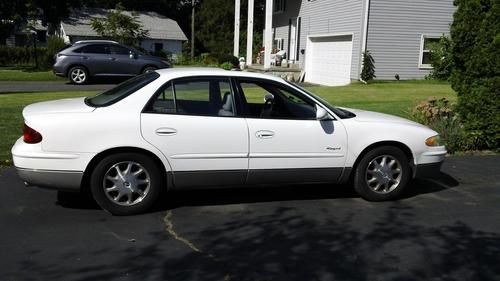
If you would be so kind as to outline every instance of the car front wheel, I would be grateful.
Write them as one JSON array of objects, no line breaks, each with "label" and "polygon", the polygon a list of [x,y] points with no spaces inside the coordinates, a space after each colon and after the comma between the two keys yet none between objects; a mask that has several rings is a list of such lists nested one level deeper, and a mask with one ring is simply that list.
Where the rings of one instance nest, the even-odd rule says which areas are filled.
[{"label": "car front wheel", "polygon": [[88,81],[89,77],[88,71],[83,67],[79,66],[75,66],[77,67],[73,67],[69,70],[68,75],[70,82],[71,82],[75,84],[84,84]]},{"label": "car front wheel", "polygon": [[354,188],[359,195],[363,198],[370,201],[382,201],[394,199],[401,195],[407,185],[410,178],[410,174],[409,159],[401,149],[391,146],[382,146],[369,151],[361,160],[356,168],[354,178]]},{"label": "car front wheel", "polygon": [[148,73],[156,70],[157,68],[153,66],[146,66],[148,67],[144,67],[142,71],[142,73]]},{"label": "car front wheel", "polygon": [[161,192],[163,183],[160,170],[152,159],[145,155],[133,153],[121,153],[106,157],[100,162],[96,166],[91,176],[91,192],[96,202],[104,209],[114,215],[130,215],[142,213],[150,209],[159,197]]}]

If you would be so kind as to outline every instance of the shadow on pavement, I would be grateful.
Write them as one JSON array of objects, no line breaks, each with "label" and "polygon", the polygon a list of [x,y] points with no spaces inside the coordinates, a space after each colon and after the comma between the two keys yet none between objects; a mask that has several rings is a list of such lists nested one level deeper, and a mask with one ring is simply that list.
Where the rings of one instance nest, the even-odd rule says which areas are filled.
[{"label": "shadow on pavement", "polygon": [[[262,202],[308,200],[347,198],[355,198],[359,197],[354,191],[351,186],[345,185],[284,185],[282,186],[238,187],[219,189],[172,191],[164,194],[152,212],[156,212],[175,209],[180,207],[189,206],[206,206],[249,203],[258,203]],[[458,182],[454,178],[447,174],[442,173],[441,178],[434,180],[415,180],[410,183],[406,193],[402,196],[401,200],[411,198],[423,194],[433,193],[458,186]],[[99,207],[92,198],[90,194],[58,192],[57,204],[65,208],[84,209],[99,209]]]}]

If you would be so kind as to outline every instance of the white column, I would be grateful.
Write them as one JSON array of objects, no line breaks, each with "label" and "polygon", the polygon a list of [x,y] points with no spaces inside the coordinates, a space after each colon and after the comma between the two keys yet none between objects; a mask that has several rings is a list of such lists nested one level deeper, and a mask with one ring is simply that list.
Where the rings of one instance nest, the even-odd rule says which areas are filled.
[{"label": "white column", "polygon": [[233,54],[234,56],[239,58],[239,51],[240,23],[240,0],[235,0],[235,14],[234,33],[234,45]]},{"label": "white column", "polygon": [[265,17],[264,46],[265,50],[264,57],[264,69],[268,69],[271,67],[271,63],[272,41],[272,27],[273,5],[273,0],[266,0]]},{"label": "white column", "polygon": [[252,65],[253,49],[253,28],[254,8],[254,0],[248,0],[248,14],[247,19],[248,17],[247,26],[247,44],[246,51],[247,49],[246,56],[246,64],[248,65]]}]

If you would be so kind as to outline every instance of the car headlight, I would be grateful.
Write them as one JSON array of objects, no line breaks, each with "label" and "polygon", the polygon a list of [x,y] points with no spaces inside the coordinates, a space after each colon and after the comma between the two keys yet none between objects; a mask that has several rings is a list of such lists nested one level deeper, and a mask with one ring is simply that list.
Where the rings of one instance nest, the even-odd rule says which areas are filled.
[{"label": "car headlight", "polygon": [[438,135],[430,137],[425,140],[425,144],[430,147],[432,147],[441,146],[440,141],[441,143],[440,137],[441,136]]}]

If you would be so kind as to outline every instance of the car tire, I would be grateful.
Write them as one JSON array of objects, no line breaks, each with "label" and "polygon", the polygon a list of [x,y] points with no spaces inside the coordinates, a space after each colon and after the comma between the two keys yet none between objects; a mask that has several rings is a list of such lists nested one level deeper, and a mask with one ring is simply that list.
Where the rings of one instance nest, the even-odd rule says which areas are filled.
[{"label": "car tire", "polygon": [[143,74],[146,73],[151,72],[156,70],[157,68],[153,66],[147,66],[143,68],[142,72]]},{"label": "car tire", "polygon": [[87,69],[84,67],[80,66],[76,66],[71,68],[68,72],[68,77],[71,83],[76,84],[83,84],[87,83],[89,79],[89,75]]},{"label": "car tire", "polygon": [[109,156],[100,161],[92,171],[90,184],[91,192],[95,200],[100,207],[114,215],[132,215],[146,212],[152,207],[159,198],[164,185],[158,165],[149,157],[145,155],[136,153],[122,153]]},{"label": "car tire", "polygon": [[390,146],[382,146],[374,149],[365,154],[358,164],[355,171],[354,178],[354,189],[361,197],[369,201],[382,201],[391,200],[399,197],[406,187],[410,178],[411,171],[408,158],[402,150],[396,147]]}]

